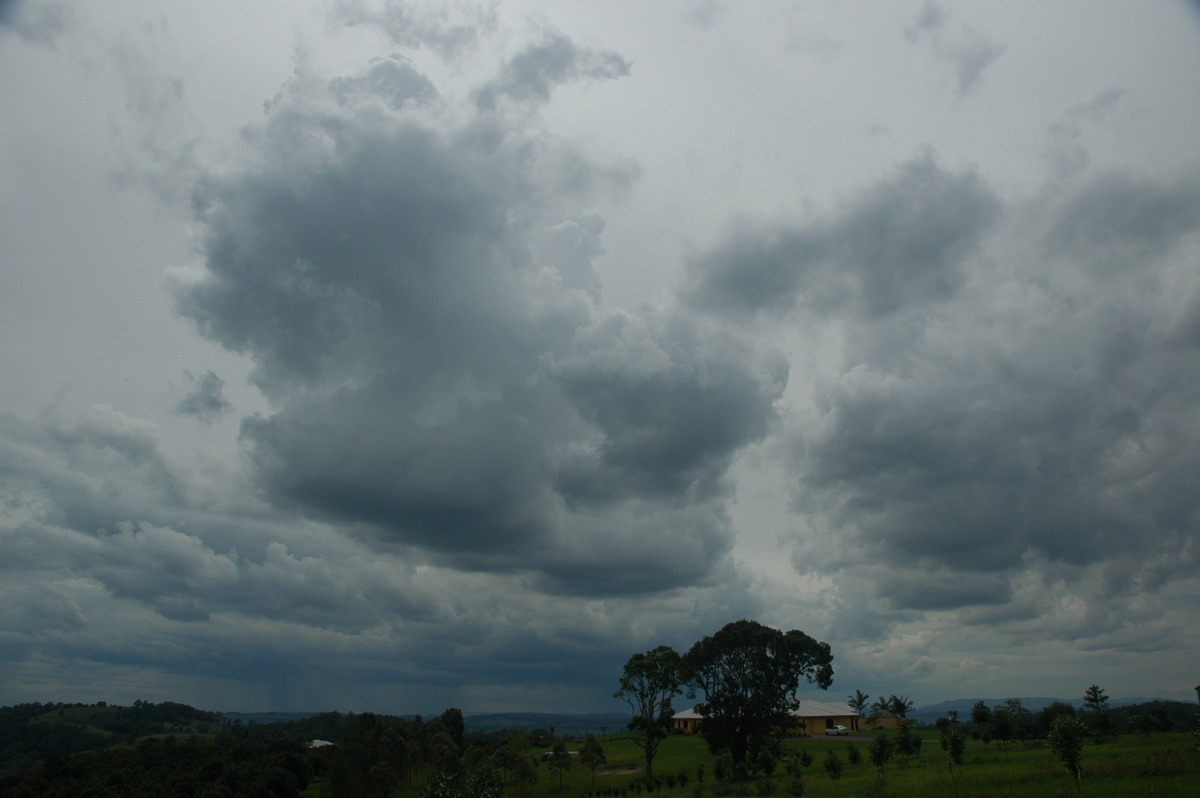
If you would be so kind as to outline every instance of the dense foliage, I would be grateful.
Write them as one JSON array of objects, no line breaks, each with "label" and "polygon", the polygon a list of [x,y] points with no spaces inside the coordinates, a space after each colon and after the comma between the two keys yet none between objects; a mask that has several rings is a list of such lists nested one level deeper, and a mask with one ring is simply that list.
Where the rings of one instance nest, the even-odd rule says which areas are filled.
[{"label": "dense foliage", "polygon": [[802,676],[824,689],[831,685],[833,672],[831,648],[798,630],[782,632],[749,620],[740,620],[728,624],[714,634],[696,642],[682,659],[683,679],[691,689],[704,692],[704,701],[696,706],[702,718],[700,731],[714,753],[728,755],[736,778],[744,778],[753,770],[764,770],[778,758],[778,740],[792,726],[791,713],[799,706],[795,694]]},{"label": "dense foliage", "polygon": [[[225,723],[220,715],[169,702],[157,705],[139,701],[133,708],[103,705],[30,704],[0,709],[0,748],[5,754],[0,794],[7,796],[150,796],[294,798],[317,776],[322,776],[330,796],[386,796],[399,784],[424,783],[441,774],[446,785],[464,770],[469,745],[461,711],[452,708],[430,721],[383,716],[328,713],[276,724]],[[324,747],[309,747],[314,739],[337,744]],[[492,752],[475,753],[477,762]],[[485,742],[495,735],[480,735]]]},{"label": "dense foliage", "polygon": [[108,748],[71,757],[53,756],[37,767],[0,778],[0,794],[17,798],[171,798],[178,796],[214,798],[221,796],[260,796],[264,798],[294,798],[311,780],[312,772],[305,745],[288,741],[259,745],[226,741],[220,743],[199,737],[183,738],[169,736],[164,738],[150,737],[131,747]]},{"label": "dense foliage", "polygon": [[91,705],[78,703],[32,703],[0,708],[0,772],[24,768],[54,757],[60,757],[107,746],[131,744],[139,738],[154,734],[191,734],[215,732],[224,722],[220,713],[207,712],[182,704],[171,702],[156,704],[138,700],[132,707],[110,706],[103,702]]}]

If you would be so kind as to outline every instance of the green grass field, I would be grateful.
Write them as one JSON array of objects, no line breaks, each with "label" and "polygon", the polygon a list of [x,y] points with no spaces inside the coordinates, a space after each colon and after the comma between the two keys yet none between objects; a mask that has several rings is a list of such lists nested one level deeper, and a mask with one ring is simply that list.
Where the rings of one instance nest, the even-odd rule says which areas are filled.
[{"label": "green grass field", "polygon": [[[868,739],[814,737],[786,741],[785,754],[806,750],[812,755],[812,765],[802,770],[803,795],[818,798],[826,796],[1004,796],[1014,798],[1076,795],[1074,783],[1043,742],[1015,742],[1004,746],[969,740],[963,766],[951,772],[936,733],[924,733],[921,753],[905,762],[896,756],[886,768],[882,784],[867,757]],[[526,798],[591,797],[624,796],[628,798],[696,798],[698,785],[706,796],[793,796],[793,779],[781,765],[768,783],[719,784],[713,777],[713,759],[699,738],[678,736],[665,740],[655,761],[655,773],[660,779],[675,775],[675,785],[650,793],[635,787],[641,776],[640,751],[626,738],[615,736],[602,739],[609,765],[597,774],[593,788],[590,773],[578,763],[564,774],[562,788],[556,775],[540,764],[538,782],[525,790]],[[1084,745],[1081,793],[1085,796],[1200,796],[1200,758],[1190,734],[1156,734],[1149,739],[1127,734],[1105,743]],[[835,751],[844,766],[841,780],[830,780],[822,764],[828,751]],[[847,744],[852,741],[863,756],[858,765],[850,765]],[[706,770],[702,785],[697,779],[697,768]],[[688,775],[686,784],[680,785],[680,773]],[[519,794],[512,786],[509,795]]]},{"label": "green grass field", "polygon": [[[781,762],[771,779],[739,783],[721,783],[714,778],[714,759],[699,737],[675,736],[664,741],[653,766],[662,786],[652,792],[644,788],[642,753],[626,735],[614,735],[601,738],[608,762],[594,776],[578,762],[563,774],[561,787],[558,774],[539,762],[537,782],[522,791],[514,784],[506,785],[506,795],[516,798],[752,798],[759,796],[830,798],[837,796],[880,798],[895,796],[930,798],[1064,798],[1077,795],[1075,784],[1042,741],[1015,742],[1005,745],[968,740],[963,767],[951,769],[936,732],[917,732],[924,742],[920,753],[906,761],[897,754],[886,767],[882,782],[868,758],[869,735],[851,738],[816,737],[787,740],[784,745],[785,756],[807,751],[812,757],[811,765],[801,769],[800,790]],[[1163,733],[1147,738],[1125,734],[1100,744],[1088,742],[1083,749],[1083,777],[1079,795],[1095,798],[1127,798],[1200,796],[1200,754],[1190,733]],[[827,773],[822,763],[828,752],[835,751],[843,766],[842,778],[834,781]],[[862,755],[859,764],[850,764],[847,747],[852,743]],[[402,798],[417,798],[423,791],[415,787],[396,792]],[[320,797],[322,785],[317,781],[303,795]],[[543,749],[528,750],[528,755],[539,758]],[[580,741],[568,745],[569,750],[579,750]]]}]

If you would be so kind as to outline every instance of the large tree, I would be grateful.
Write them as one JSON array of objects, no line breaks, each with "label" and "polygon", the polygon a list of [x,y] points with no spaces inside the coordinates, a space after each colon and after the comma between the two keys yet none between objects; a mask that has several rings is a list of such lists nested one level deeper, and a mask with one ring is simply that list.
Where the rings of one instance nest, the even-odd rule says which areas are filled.
[{"label": "large tree", "polygon": [[621,688],[613,695],[629,704],[632,714],[628,727],[636,744],[642,749],[645,757],[647,780],[653,779],[653,761],[662,740],[670,734],[673,715],[672,699],[681,693],[680,655],[670,646],[662,645],[644,653],[634,654],[625,665],[619,684]]},{"label": "large tree", "polygon": [[748,764],[758,764],[761,754],[777,754],[779,738],[793,726],[791,714],[799,705],[795,695],[801,676],[825,690],[831,683],[833,673],[831,648],[798,630],[782,632],[750,620],[740,620],[728,624],[716,633],[696,642],[683,658],[683,676],[692,693],[702,690],[705,700],[696,707],[702,718],[700,730],[714,754],[730,756],[736,778],[746,778]]}]

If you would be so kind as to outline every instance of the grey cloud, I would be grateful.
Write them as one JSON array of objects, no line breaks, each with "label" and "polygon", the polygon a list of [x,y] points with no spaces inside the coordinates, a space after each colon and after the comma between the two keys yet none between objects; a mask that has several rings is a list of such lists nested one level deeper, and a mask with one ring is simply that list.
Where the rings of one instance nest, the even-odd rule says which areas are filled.
[{"label": "grey cloud", "polygon": [[1012,587],[1006,579],[991,576],[934,571],[924,572],[916,571],[892,572],[874,587],[878,596],[885,597],[894,609],[927,610],[956,609],[978,605],[998,605],[1007,603],[1013,596]]},{"label": "grey cloud", "polygon": [[579,47],[566,35],[550,32],[541,43],[530,46],[510,59],[502,68],[498,76],[477,91],[476,101],[481,109],[494,110],[501,99],[508,99],[521,103],[545,103],[550,97],[551,92],[557,85],[576,80],[604,80],[628,75],[630,65],[619,55],[610,51],[595,51]]},{"label": "grey cloud", "polygon": [[1110,87],[1099,91],[1089,100],[1071,108],[1049,126],[1046,153],[1047,162],[1060,178],[1078,173],[1090,163],[1091,156],[1083,142],[1085,126],[1101,123],[1110,115],[1123,99],[1125,92],[1115,87]]},{"label": "grey cloud", "polygon": [[496,26],[495,7],[465,3],[429,3],[386,0],[375,2],[368,0],[338,0],[328,13],[331,24],[348,26],[365,25],[375,27],[387,34],[395,44],[407,47],[428,47],[443,58],[450,60],[457,59],[473,49],[481,35],[493,31]]},{"label": "grey cloud", "polygon": [[21,496],[33,506],[45,509],[52,523],[71,528],[93,531],[106,528],[120,520],[136,516],[142,507],[186,504],[187,490],[175,464],[160,443],[154,425],[99,406],[74,423],[53,417],[36,426],[0,414],[0,462],[3,466],[5,484],[11,495]]},{"label": "grey cloud", "polygon": [[[780,356],[756,351],[725,327],[699,324],[667,309],[604,315],[595,306],[602,287],[591,262],[602,253],[603,217],[574,209],[599,187],[621,182],[609,167],[552,141],[504,128],[503,116],[483,112],[498,136],[479,136],[480,118],[447,129],[421,79],[374,80],[378,62],[364,76],[318,83],[293,82],[272,102],[264,128],[250,137],[269,152],[256,168],[209,181],[197,193],[206,269],[197,280],[176,286],[177,308],[209,338],[254,358],[253,380],[278,406],[274,413],[244,419],[241,435],[259,489],[279,506],[298,506],[382,544],[411,546],[447,566],[493,571],[528,571],[551,589],[577,593],[665,590],[702,579],[727,552],[731,531],[723,510],[724,476],[736,451],[766,434],[788,374]],[[554,36],[511,62],[487,90],[526,98],[561,80],[610,74],[618,60],[578,50],[566,37]],[[657,566],[614,580],[609,564],[627,568],[646,551]],[[655,518],[658,535],[628,536],[620,530],[645,527],[638,518]],[[396,84],[420,93],[421,103],[394,102]],[[688,556],[664,556],[687,547]]]},{"label": "grey cloud", "polygon": [[1145,259],[1160,259],[1175,247],[1182,237],[1195,233],[1200,212],[1200,175],[1186,174],[1169,183],[1132,179],[1125,174],[1109,173],[1088,181],[1073,197],[1047,232],[1044,241],[1048,253],[1055,256],[1083,257],[1090,267],[1109,273],[1120,270],[1139,269]]},{"label": "grey cloud", "polygon": [[975,89],[980,83],[986,69],[1003,55],[1005,48],[992,42],[968,26],[963,26],[957,30],[949,30],[949,15],[938,3],[928,2],[922,8],[913,24],[905,33],[906,40],[915,45],[927,43],[935,57],[947,64],[953,69],[956,96],[962,98]]},{"label": "grey cloud", "polygon": [[162,20],[155,24],[147,24],[128,41],[112,48],[110,56],[124,92],[124,116],[115,118],[112,125],[113,143],[119,155],[111,173],[118,185],[147,187],[166,204],[182,209],[188,206],[188,188],[202,171],[203,123],[191,111],[185,82],[176,63],[172,63],[175,54]]},{"label": "grey cloud", "polygon": [[[1196,185],[1191,178],[1159,183],[1109,176],[1083,183],[1059,198],[1030,200],[1009,214],[961,290],[937,303],[932,321],[907,338],[904,359],[873,359],[870,354],[896,334],[891,324],[859,326],[846,335],[845,370],[818,382],[814,415],[799,436],[797,510],[809,516],[817,529],[837,530],[843,541],[835,553],[841,563],[892,563],[903,573],[921,574],[922,590],[912,590],[899,581],[880,582],[880,593],[899,607],[929,608],[1003,602],[1005,579],[1037,559],[1081,568],[1103,563],[1108,598],[1195,576],[1196,499],[1187,485],[1199,478],[1197,356],[1194,340],[1177,337],[1178,295],[1194,296],[1196,277],[1177,270],[1200,229]],[[807,554],[819,558],[836,551],[819,545]]]},{"label": "grey cloud", "polygon": [[185,370],[184,379],[192,387],[188,393],[177,405],[175,409],[176,414],[193,416],[206,423],[210,423],[223,414],[232,411],[233,406],[223,395],[225,383],[213,371],[206,371],[198,377]]},{"label": "grey cloud", "polygon": [[779,398],[787,380],[787,365],[781,355],[763,360],[724,333],[706,334],[685,317],[633,318],[615,313],[593,327],[577,332],[573,349],[554,361],[550,370],[582,415],[599,434],[598,446],[563,462],[559,485],[569,501],[594,501],[622,495],[709,496],[727,469],[732,455],[746,442],[763,438],[774,415],[773,402]]},{"label": "grey cloud", "polygon": [[728,12],[727,6],[720,0],[693,0],[682,9],[681,15],[686,22],[701,28],[707,29],[724,17]]},{"label": "grey cloud", "polygon": [[1000,212],[1001,204],[986,183],[971,171],[958,174],[945,171],[928,151],[898,169],[895,175],[866,191],[832,219],[801,224],[780,224],[763,232],[745,224],[735,227],[726,240],[710,251],[696,256],[690,264],[690,301],[703,308],[736,314],[786,311],[798,304],[815,313],[830,313],[848,305],[867,318],[889,316],[907,308],[934,305],[955,295],[966,278],[965,263]]},{"label": "grey cloud", "polygon": [[341,104],[351,103],[359,96],[380,98],[397,110],[407,102],[432,100],[438,92],[430,80],[405,61],[396,56],[376,59],[364,74],[357,76],[339,76],[330,80],[330,89]]},{"label": "grey cloud", "polygon": [[911,42],[916,42],[919,37],[937,32],[945,26],[949,15],[938,3],[927,0],[922,7],[911,27],[906,30],[906,38]]},{"label": "grey cloud", "polygon": [[0,28],[11,28],[25,41],[31,44],[53,48],[62,37],[77,27],[75,9],[64,3],[50,1],[33,3],[14,1],[0,3]]},{"label": "grey cloud", "polygon": [[[438,566],[403,549],[370,547],[283,514],[272,515],[250,503],[229,507],[206,501],[200,511],[169,497],[141,496],[136,509],[146,516],[181,518],[178,528],[154,522],[110,520],[115,508],[96,492],[75,502],[92,501],[88,519],[110,518],[108,526],[95,528],[60,511],[62,472],[92,481],[104,470],[107,490],[139,482],[143,476],[133,467],[111,467],[140,451],[144,458],[158,450],[151,427],[121,433],[115,417],[95,438],[108,440],[125,452],[118,461],[80,461],[81,445],[46,446],[45,433],[9,418],[0,428],[0,569],[5,587],[5,681],[28,679],[63,659],[86,664],[88,679],[105,678],[109,689],[120,691],[119,673],[129,664],[138,668],[137,694],[163,692],[175,699],[213,706],[239,679],[272,684],[281,707],[347,701],[316,684],[332,674],[372,683],[405,682],[407,705],[422,707],[427,702],[462,703],[462,685],[509,685],[516,690],[543,688],[548,674],[569,670],[573,700],[594,701],[595,683],[608,681],[631,649],[669,640],[680,646],[723,622],[727,613],[755,611],[747,583],[728,572],[704,586],[663,592],[663,576],[638,559],[628,541],[638,540],[638,550],[667,563],[667,581],[694,581],[695,570],[709,568],[710,548],[723,553],[729,541],[718,511],[693,508],[683,516],[651,503],[630,510],[629,523],[613,527],[602,514],[575,523],[597,527],[567,536],[552,551],[563,569],[550,569],[536,583],[524,575],[475,574]],[[609,580],[602,603],[593,600],[595,577],[580,560],[614,543],[628,569],[598,569]],[[222,528],[233,520],[241,535],[228,541]],[[678,550],[678,539],[693,535],[697,545]],[[33,450],[39,462],[17,468]],[[664,531],[671,523],[687,527],[686,532]],[[264,534],[274,538],[261,547],[256,539]]]}]

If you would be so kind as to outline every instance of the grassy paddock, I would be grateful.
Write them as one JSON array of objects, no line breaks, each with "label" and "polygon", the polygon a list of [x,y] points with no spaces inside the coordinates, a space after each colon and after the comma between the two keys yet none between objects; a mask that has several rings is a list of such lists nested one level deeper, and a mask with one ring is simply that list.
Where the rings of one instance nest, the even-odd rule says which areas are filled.
[{"label": "grassy paddock", "polygon": [[[784,755],[808,750],[813,763],[802,772],[803,796],[907,796],[972,798],[990,796],[1021,798],[1075,796],[1075,786],[1043,741],[986,744],[969,739],[963,766],[951,771],[946,753],[941,750],[937,734],[924,732],[921,753],[905,761],[896,754],[886,768],[882,785],[868,757],[869,735],[853,738],[815,737],[787,740]],[[699,737],[676,736],[665,740],[655,761],[655,773],[662,782],[673,776],[676,784],[648,792],[642,785],[640,752],[629,739],[618,735],[602,739],[609,765],[597,773],[594,788],[588,770],[578,763],[564,774],[562,787],[544,764],[538,766],[538,782],[525,789],[525,798],[702,798],[715,798],[770,795],[792,798],[794,783],[781,762],[771,779],[734,784],[720,784],[713,775],[713,758]],[[1200,772],[1200,758],[1190,734],[1156,734],[1148,739],[1126,734],[1105,743],[1084,745],[1082,796],[1108,797],[1194,795]],[[822,765],[828,751],[835,751],[843,766],[842,779],[833,782]],[[863,757],[858,765],[849,763],[847,743],[853,743]],[[511,797],[519,794],[514,784],[506,790]],[[698,780],[697,769],[704,766],[704,782]]]}]

